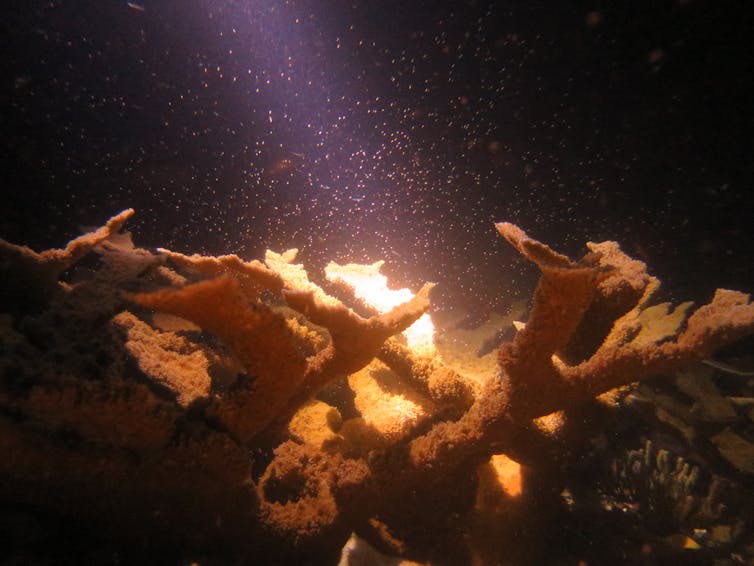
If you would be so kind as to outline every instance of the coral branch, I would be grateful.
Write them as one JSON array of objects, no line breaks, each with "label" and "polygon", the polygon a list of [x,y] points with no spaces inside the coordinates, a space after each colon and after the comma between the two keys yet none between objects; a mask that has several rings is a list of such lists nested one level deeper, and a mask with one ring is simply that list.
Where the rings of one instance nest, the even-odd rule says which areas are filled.
[{"label": "coral branch", "polygon": [[[261,302],[249,303],[237,280],[227,276],[178,288],[131,296],[136,303],[185,318],[221,338],[236,354],[253,380],[244,387],[237,388],[212,403],[209,413],[215,416],[243,442],[248,442],[277,417],[289,417],[327,382],[358,370],[373,359],[386,338],[405,329],[427,310],[430,285],[426,286],[409,302],[384,315],[363,319],[342,304],[331,301],[327,304],[318,301],[312,291],[283,290],[283,295],[290,306],[303,313],[313,322],[327,328],[332,338],[332,343],[307,362],[294,345],[296,340],[283,318]],[[212,273],[218,263],[202,260],[192,261],[191,265],[208,266]]]},{"label": "coral branch", "polygon": [[140,369],[157,383],[168,388],[176,395],[179,405],[186,408],[195,400],[208,397],[210,392],[211,380],[207,370],[209,363],[204,353],[191,344],[183,337],[171,332],[160,333],[129,312],[122,312],[113,318],[113,323],[125,332],[126,338],[125,347],[138,362]]},{"label": "coral branch", "polygon": [[[331,559],[352,531],[384,547],[444,563],[465,563],[474,503],[484,497],[476,478],[483,477],[488,492],[500,478],[489,460],[510,461],[509,475],[517,484],[514,523],[525,505],[562,492],[566,468],[559,459],[566,452],[584,456],[574,423],[605,423],[584,418],[594,397],[613,388],[680,368],[754,332],[754,303],[743,293],[718,289],[710,303],[692,311],[690,303],[649,305],[659,284],[642,263],[625,256],[616,242],[590,243],[587,255],[574,262],[509,223],[496,224],[497,231],[542,272],[528,317],[511,341],[499,345],[496,369],[492,350],[503,335],[491,327],[513,319],[496,316],[476,338],[457,341],[449,327],[435,346],[427,283],[418,293],[390,289],[379,262],[369,265],[327,265],[327,280],[346,287],[361,301],[357,312],[312,281],[292,250],[266,253],[264,263],[230,255],[214,257],[135,249],[128,235],[112,238],[133,211],[128,210],[64,248],[40,253],[0,241],[3,274],[0,291],[15,290],[0,317],[0,499],[77,517],[108,521],[132,537],[169,535],[182,550],[189,540],[211,558],[219,540],[233,539],[242,553],[217,562],[298,563],[315,544]],[[725,390],[705,381],[684,380],[683,390],[704,414],[705,425],[724,419],[724,426],[707,435],[711,447],[743,474],[752,473],[750,441],[738,426],[743,413]],[[80,274],[75,285],[58,283],[61,273],[95,247],[104,260]],[[556,430],[538,426],[556,410],[563,426]],[[486,518],[500,515],[496,506],[485,505]]]},{"label": "coral branch", "polygon": [[[511,343],[502,345],[499,354],[500,365],[511,385],[511,414],[519,420],[541,416],[593,397],[612,388],[649,376],[676,370],[751,332],[754,324],[754,308],[747,295],[719,289],[710,305],[699,308],[688,320],[686,331],[661,344],[634,341],[652,320],[641,320],[640,315],[648,299],[657,287],[657,281],[646,274],[646,265],[626,257],[614,242],[590,245],[591,253],[577,263],[568,261],[545,246],[528,238],[521,230],[508,224],[497,224],[498,229],[521,252],[540,267],[542,273],[528,322]],[[629,307],[628,311],[615,321],[603,343],[591,357],[575,365],[568,364],[559,356],[573,340],[585,342],[584,336],[595,332],[583,324],[585,314],[598,299],[602,310],[614,315]]]},{"label": "coral branch", "polygon": [[409,384],[427,395],[437,403],[443,413],[447,412],[449,417],[458,417],[469,408],[473,400],[474,391],[470,382],[435,358],[415,354],[411,349],[394,339],[389,339],[375,356]]},{"label": "coral branch", "polygon": [[[394,307],[411,299],[414,295],[410,290],[405,288],[396,290],[389,288],[386,275],[379,273],[385,261],[379,261],[369,265],[353,264],[340,265],[334,262],[330,262],[325,269],[327,279],[343,286],[350,290],[357,298],[376,313],[386,313]],[[436,354],[434,343],[434,326],[428,313],[423,316],[403,332],[409,347],[415,355],[421,355],[429,358]]]},{"label": "coral branch", "polygon": [[134,213],[134,209],[127,209],[109,219],[105,225],[72,240],[62,249],[52,249],[41,252],[36,252],[26,246],[12,244],[0,238],[0,295],[2,299],[0,306],[5,310],[11,308],[14,302],[25,299],[35,302],[46,299],[56,287],[61,273],[73,265],[99,244],[118,232]]},{"label": "coral branch", "polygon": [[284,318],[262,303],[249,303],[237,280],[228,275],[179,288],[134,295],[132,299],[143,306],[158,309],[185,318],[221,338],[237,355],[249,374],[249,380],[214,401],[208,412],[216,417],[243,442],[247,443],[259,432],[272,422],[298,390],[305,378],[305,359],[295,347],[295,339]]},{"label": "coral branch", "polygon": [[[531,239],[518,227],[507,223],[498,223],[495,228],[525,257],[538,265],[542,273],[534,298],[526,331],[519,333],[516,337],[510,357],[515,357],[517,352],[525,352],[527,360],[534,357],[546,362],[551,355],[561,350],[567,345],[595,295],[599,284],[608,276],[609,271],[598,266],[576,264],[541,243]],[[531,382],[531,387],[536,390],[544,384]]]},{"label": "coral branch", "polygon": [[[698,309],[686,322],[686,330],[672,337],[661,331],[662,343],[634,340],[654,319],[642,320],[641,311],[658,283],[646,273],[644,264],[627,258],[612,241],[590,246],[592,253],[576,264],[528,237],[523,231],[511,224],[498,224],[497,228],[519,251],[538,265],[542,271],[528,322],[511,343],[502,344],[498,355],[503,378],[489,380],[477,400],[458,421],[438,423],[426,434],[411,440],[403,475],[409,490],[427,480],[427,476],[445,469],[448,473],[472,462],[481,462],[494,444],[501,450],[528,427],[530,419],[580,404],[612,388],[673,370],[708,356],[717,349],[754,332],[754,305],[745,294],[718,289],[712,302]],[[575,365],[568,365],[557,355],[575,341],[586,343],[593,339],[594,329],[582,323],[595,302],[612,314],[621,314],[601,346],[588,360]],[[381,486],[388,479],[381,476],[370,479],[371,485]],[[603,322],[596,316],[597,326],[601,329]]]},{"label": "coral branch", "polygon": [[587,361],[576,366],[562,368],[559,378],[565,382],[566,386],[563,391],[564,398],[574,402],[595,396],[612,388],[653,375],[675,371],[695,361],[700,361],[710,356],[717,350],[751,333],[754,326],[754,307],[748,295],[733,291],[718,289],[710,303],[699,308],[686,320],[686,329],[671,340],[659,344],[651,343],[636,343],[630,340],[622,344],[607,344]]},{"label": "coral branch", "polygon": [[302,292],[307,292],[312,293],[315,300],[319,303],[332,306],[341,305],[340,301],[328,295],[324,290],[314,283],[310,281],[307,273],[302,264],[293,264],[299,250],[294,248],[279,254],[270,250],[266,251],[264,260],[267,267],[277,274],[283,280],[285,289]]},{"label": "coral branch", "polygon": [[427,283],[413,298],[385,314],[372,316],[366,320],[341,303],[321,302],[312,291],[283,291],[283,295],[287,303],[314,323],[324,327],[329,331],[332,339],[331,346],[316,357],[310,364],[310,376],[307,380],[307,388],[315,391],[335,376],[344,376],[364,367],[377,353],[384,342],[391,336],[403,331],[425,313],[429,306],[429,295],[432,285]]},{"label": "coral branch", "polygon": [[195,254],[189,256],[162,248],[157,248],[159,252],[175,264],[182,267],[192,269],[205,276],[219,276],[225,274],[235,274],[245,294],[252,300],[256,299],[260,290],[269,290],[279,294],[285,284],[281,276],[267,267],[261,261],[253,260],[248,262],[244,261],[235,254],[214,257]]}]

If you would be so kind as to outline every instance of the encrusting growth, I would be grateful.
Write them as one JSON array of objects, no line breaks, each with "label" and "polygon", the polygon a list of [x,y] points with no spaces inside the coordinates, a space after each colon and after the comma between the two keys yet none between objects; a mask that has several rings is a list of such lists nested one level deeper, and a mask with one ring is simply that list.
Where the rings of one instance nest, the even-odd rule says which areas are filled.
[{"label": "encrusting growth", "polygon": [[[13,298],[0,319],[1,382],[0,498],[40,506],[63,514],[112,524],[116,532],[163,535],[204,552],[220,539],[227,551],[266,562],[279,558],[281,540],[292,557],[317,549],[321,556],[332,557],[353,532],[386,550],[452,563],[467,544],[464,522],[474,504],[478,468],[489,476],[492,454],[511,454],[532,470],[546,465],[565,422],[594,398],[614,388],[683,368],[754,331],[754,308],[747,294],[718,289],[710,303],[690,312],[690,304],[649,306],[659,281],[647,273],[645,264],[627,257],[615,242],[588,243],[589,253],[574,262],[507,223],[496,224],[497,231],[542,272],[527,321],[498,351],[498,370],[482,381],[466,379],[458,365],[451,369],[434,346],[428,283],[417,292],[389,290],[379,262],[368,266],[329,264],[326,278],[356,296],[359,313],[323,290],[295,260],[297,251],[267,252],[265,261],[245,261],[234,255],[215,257],[135,249],[128,239],[116,242],[116,234],[134,211],[126,210],[95,231],[72,241],[65,249],[39,253],[0,240],[3,275],[0,291]],[[90,249],[103,256],[96,276],[79,276],[76,283],[58,282]],[[542,418],[557,412],[561,428],[546,428]]]}]

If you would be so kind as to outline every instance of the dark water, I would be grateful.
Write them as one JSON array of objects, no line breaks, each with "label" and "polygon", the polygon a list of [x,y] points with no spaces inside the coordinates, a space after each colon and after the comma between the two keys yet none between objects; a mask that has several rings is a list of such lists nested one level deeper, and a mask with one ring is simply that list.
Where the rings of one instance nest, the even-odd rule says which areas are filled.
[{"label": "dark water", "polygon": [[503,307],[514,295],[527,295],[534,276],[494,232],[492,221],[510,220],[561,251],[578,256],[586,240],[618,239],[629,253],[646,260],[679,298],[704,298],[716,286],[753,290],[752,257],[754,70],[751,42],[754,27],[750,3],[691,0],[602,2],[351,2],[230,0],[50,1],[5,2],[2,17],[2,183],[4,198],[0,237],[40,248],[63,243],[83,225],[94,225],[127,206],[138,209],[133,225],[140,245],[257,257],[267,248],[302,247],[301,260],[316,268],[331,259],[355,261],[385,259],[397,282],[415,285],[425,278],[441,282],[438,297]]}]

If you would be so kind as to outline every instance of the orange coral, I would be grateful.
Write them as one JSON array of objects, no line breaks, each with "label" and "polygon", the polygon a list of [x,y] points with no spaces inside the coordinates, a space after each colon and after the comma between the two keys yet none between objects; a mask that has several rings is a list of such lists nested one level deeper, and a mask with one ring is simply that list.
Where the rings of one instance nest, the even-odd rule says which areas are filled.
[{"label": "orange coral", "polygon": [[239,281],[229,276],[223,276],[184,287],[134,295],[132,299],[143,306],[159,309],[189,320],[224,340],[236,354],[248,372],[250,380],[215,400],[209,411],[243,442],[248,442],[261,430],[269,425],[300,387],[306,376],[306,361],[295,348],[294,340],[284,318],[262,303],[250,303],[241,291]]},{"label": "orange coral", "polygon": [[4,254],[13,255],[27,265],[36,264],[38,268],[49,271],[52,277],[57,278],[61,272],[69,267],[86,255],[98,244],[120,231],[124,224],[134,213],[134,209],[126,209],[108,220],[105,225],[71,240],[64,249],[51,249],[38,253],[25,246],[15,245],[0,239],[0,247]]},{"label": "orange coral", "polygon": [[[183,287],[133,295],[132,299],[143,306],[162,310],[189,320],[221,338],[236,354],[253,380],[246,386],[237,388],[212,404],[209,412],[220,420],[244,442],[248,442],[277,417],[288,418],[330,380],[345,376],[368,364],[388,337],[405,329],[424,313],[428,307],[429,284],[408,302],[383,315],[365,319],[332,298],[327,303],[317,299],[313,291],[283,290],[283,297],[290,306],[306,315],[311,321],[328,329],[332,342],[307,361],[295,346],[296,340],[282,316],[263,303],[249,300],[249,293],[242,293],[238,280],[227,275]],[[188,263],[214,272],[224,261],[203,260],[195,257]],[[266,281],[279,281],[263,268],[261,272]],[[231,260],[234,268],[251,265]],[[243,267],[243,274],[249,276],[253,271]],[[253,270],[255,276],[259,271],[256,265]]]},{"label": "orange coral", "polygon": [[98,245],[119,231],[125,223],[134,213],[134,209],[127,209],[112,217],[102,227],[71,240],[64,249],[52,249],[41,252],[36,252],[26,246],[13,244],[0,238],[0,285],[1,307],[11,308],[15,301],[28,300],[36,302],[45,299],[58,285],[58,279],[61,273],[73,265]]},{"label": "orange coral", "polygon": [[[364,319],[311,283],[302,267],[292,264],[295,251],[282,255],[268,253],[267,267],[281,279],[281,294],[289,306],[329,332],[330,343],[305,362],[289,351],[286,359],[298,361],[288,369],[299,379],[273,379],[291,384],[285,395],[287,409],[279,402],[257,429],[265,427],[276,413],[287,419],[330,380],[356,372],[377,355],[412,385],[453,410],[445,415],[458,420],[437,423],[425,434],[409,439],[408,450],[381,470],[364,468],[357,460],[347,460],[362,472],[342,485],[334,470],[347,462],[340,456],[319,454],[308,489],[294,503],[282,504],[273,497],[268,503],[268,523],[283,531],[309,532],[309,507],[331,506],[333,496],[347,508],[352,501],[342,495],[362,488],[362,496],[353,500],[354,505],[370,504],[382,510],[391,497],[379,503],[373,500],[391,480],[397,493],[417,488],[440,469],[451,470],[485,459],[495,449],[520,444],[533,428],[532,419],[576,405],[614,387],[648,376],[675,369],[708,355],[712,350],[753,330],[754,308],[745,295],[719,290],[712,302],[687,318],[684,332],[673,334],[688,306],[675,310],[674,318],[642,315],[659,282],[647,274],[645,265],[623,254],[616,243],[589,244],[590,253],[577,263],[532,239],[514,225],[501,223],[496,228],[526,257],[538,265],[542,273],[528,321],[511,343],[503,344],[498,352],[502,379],[490,379],[472,403],[473,390],[439,360],[415,355],[398,341],[386,339],[407,327],[427,309],[429,284],[412,299],[389,313]],[[261,343],[243,336],[252,335],[242,313],[251,306],[237,292],[231,306],[221,304],[234,293],[228,278],[155,294],[137,296],[136,301],[188,318],[226,341],[252,369]],[[281,451],[260,483],[262,501],[277,477],[298,476],[307,457],[283,458]],[[405,421],[381,425],[409,436],[414,425]],[[180,309],[159,297],[166,293],[185,296],[185,305]],[[197,285],[212,286],[212,293],[197,299]],[[368,386],[352,378],[351,385],[364,395]],[[395,474],[402,465],[401,483],[395,486]],[[277,344],[290,338],[278,334],[272,342]],[[343,434],[356,434],[348,422]],[[245,412],[253,401],[250,397],[243,402]],[[274,347],[269,341],[261,351],[268,352]],[[263,395],[268,401],[274,398],[269,391]],[[270,364],[269,375],[278,375]],[[317,450],[314,443],[304,451]],[[206,260],[193,259],[193,266]],[[338,514],[326,513],[333,521]],[[219,265],[212,261],[212,273]],[[388,444],[383,450],[397,450]]]},{"label": "orange coral", "polygon": [[284,284],[281,276],[256,260],[245,262],[236,255],[225,255],[216,257],[197,254],[189,256],[158,247],[159,253],[179,266],[195,270],[205,276],[216,276],[226,274],[234,274],[238,279],[245,294],[252,300],[256,298],[260,290],[264,289],[278,292],[282,289]]},{"label": "orange coral", "polygon": [[[410,300],[385,314],[372,316],[366,320],[342,304],[328,304],[317,299],[311,291],[284,291],[283,295],[288,305],[300,312],[313,322],[328,329],[332,339],[330,349],[321,353],[314,362],[313,372],[322,375],[334,374],[343,375],[356,371],[368,363],[375,356],[382,345],[389,337],[404,330],[419,318],[429,307],[429,295],[432,285],[428,283]],[[317,381],[322,381],[321,376]]]},{"label": "orange coral", "polygon": [[[511,344],[504,344],[499,351],[500,365],[511,385],[511,412],[518,418],[530,418],[544,415],[592,397],[610,389],[648,376],[668,372],[709,356],[714,350],[751,332],[754,324],[754,307],[746,294],[718,289],[711,303],[700,308],[686,320],[686,330],[660,344],[636,338],[642,336],[641,313],[658,283],[646,274],[646,266],[622,253],[614,242],[590,245],[591,253],[580,262],[573,263],[538,242],[530,239],[519,229],[508,224],[497,224],[498,229],[526,257],[538,265],[542,273],[528,322]],[[617,319],[597,351],[583,362],[569,365],[557,356],[568,347],[592,302],[598,297],[604,305],[620,291],[631,296],[632,306],[623,296],[619,302],[630,310]]]},{"label": "orange coral", "polygon": [[[514,426],[524,426],[531,419],[582,403],[610,389],[647,377],[675,370],[709,356],[713,351],[754,331],[754,305],[747,294],[718,289],[711,303],[700,308],[687,319],[684,331],[660,344],[634,341],[641,333],[641,311],[652,292],[657,288],[657,281],[646,274],[645,265],[622,254],[615,243],[590,244],[592,252],[579,262],[574,262],[529,237],[514,225],[502,223],[496,227],[525,257],[538,265],[542,272],[528,321],[511,343],[502,343],[498,355],[503,380],[491,380],[476,403],[456,422],[438,424],[426,435],[412,441],[410,454],[413,466],[422,467],[457,462],[479,453],[481,447],[513,435]],[[576,365],[568,365],[559,356],[579,334],[592,334],[593,330],[582,325],[584,315],[596,300],[611,312],[622,313],[601,345],[591,357]],[[635,304],[625,313],[629,296]]]},{"label": "orange coral", "polygon": [[[464,518],[455,512],[473,505],[476,467],[500,453],[521,463],[521,471],[546,470],[554,443],[564,440],[570,417],[589,400],[612,388],[680,367],[754,331],[754,306],[747,295],[719,289],[710,303],[692,313],[689,306],[648,305],[660,282],[646,273],[646,265],[625,255],[614,241],[588,245],[589,253],[574,262],[507,223],[497,224],[498,231],[542,272],[528,320],[498,352],[499,373],[467,380],[461,363],[451,367],[431,346],[419,354],[400,333],[428,312],[430,284],[392,310],[363,317],[311,281],[303,267],[294,263],[296,251],[267,252],[264,262],[242,260],[237,256],[203,257],[160,250],[159,257],[140,250],[134,268],[132,243],[108,241],[132,213],[126,210],[95,232],[72,241],[65,249],[39,253],[3,242],[0,249],[23,287],[36,277],[35,306],[55,288],[60,289],[43,319],[23,314],[0,319],[0,367],[1,451],[15,454],[0,465],[1,494],[23,493],[29,502],[97,518],[112,512],[105,502],[115,492],[118,504],[133,502],[120,522],[129,525],[130,510],[151,529],[165,528],[177,538],[186,530],[224,532],[223,517],[234,518],[228,532],[253,532],[267,542],[282,536],[299,544],[315,540],[326,546],[342,544],[351,530],[399,551],[417,549],[454,561],[442,553],[464,538]],[[75,286],[56,286],[59,274],[97,244],[106,264],[124,262],[128,269],[110,269]],[[370,266],[329,266],[328,278],[346,283],[364,275],[389,290],[376,262]],[[141,311],[127,312],[135,304],[184,318],[198,326],[173,325],[175,332],[155,330],[155,319]],[[70,362],[96,339],[106,344],[90,364]],[[220,357],[231,378],[219,383],[212,364]],[[733,435],[713,437],[733,451],[739,440]],[[80,324],[68,320],[83,307],[91,309]],[[546,434],[536,425],[558,410]],[[62,431],[81,442],[69,447],[57,435]],[[518,504],[526,500],[527,478],[523,476]],[[73,326],[84,338],[69,348]],[[80,476],[64,471],[74,466],[86,469]],[[52,477],[44,468],[63,470]]]},{"label": "orange coral", "polygon": [[141,370],[156,382],[167,387],[176,394],[178,402],[182,407],[187,407],[196,400],[210,396],[211,379],[208,373],[208,360],[203,351],[183,337],[171,332],[161,333],[139,319],[130,312],[122,312],[113,318],[113,323],[126,334],[125,347],[137,361]]}]

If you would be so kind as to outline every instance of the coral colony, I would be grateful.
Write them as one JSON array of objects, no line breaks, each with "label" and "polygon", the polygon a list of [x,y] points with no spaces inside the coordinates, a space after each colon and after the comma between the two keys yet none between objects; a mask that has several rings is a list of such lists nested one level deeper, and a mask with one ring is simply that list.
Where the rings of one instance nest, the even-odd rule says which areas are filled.
[{"label": "coral colony", "polygon": [[[381,264],[327,266],[328,292],[310,280],[293,249],[280,254],[268,251],[263,261],[245,261],[234,255],[214,257],[137,249],[121,228],[134,211],[125,210],[97,230],[71,241],[65,249],[40,252],[2,241],[2,353],[0,490],[4,499],[99,523],[124,540],[156,537],[189,552],[255,556],[261,563],[303,556],[333,564],[352,532],[384,553],[440,563],[461,563],[493,544],[506,544],[515,558],[515,541],[495,542],[485,538],[484,516],[523,522],[522,501],[537,506],[536,486],[546,481],[559,494],[558,458],[581,447],[585,425],[584,410],[598,399],[609,405],[631,383],[681,369],[754,332],[754,305],[746,294],[720,289],[704,307],[650,306],[659,282],[614,242],[590,243],[583,259],[571,261],[507,222],[496,225],[497,231],[542,273],[525,324],[519,323],[513,340],[502,343],[486,369],[449,361],[438,348],[442,339],[429,314],[431,283],[414,292],[389,289]],[[547,514],[547,504],[531,513]]]}]

